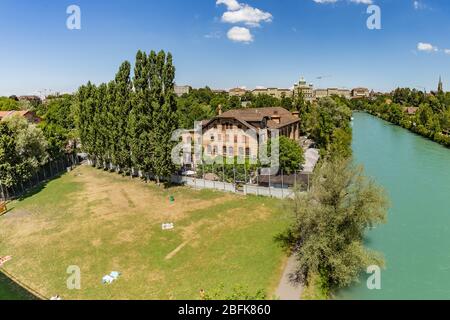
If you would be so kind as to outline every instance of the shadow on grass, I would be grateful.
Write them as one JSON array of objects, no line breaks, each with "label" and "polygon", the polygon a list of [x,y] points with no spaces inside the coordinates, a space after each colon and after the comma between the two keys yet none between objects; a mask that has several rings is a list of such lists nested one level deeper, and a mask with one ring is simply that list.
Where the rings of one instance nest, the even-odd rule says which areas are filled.
[{"label": "shadow on grass", "polygon": [[57,180],[61,178],[65,173],[66,172],[60,172],[62,173],[58,174],[51,178],[47,180],[41,182],[35,186],[26,191],[21,195],[16,198],[17,202],[21,202],[29,198],[34,196],[42,191],[46,188],[49,183]]},{"label": "shadow on grass", "polygon": [[0,271],[0,300],[40,300],[38,298],[26,289],[22,287],[7,276],[7,275]]}]

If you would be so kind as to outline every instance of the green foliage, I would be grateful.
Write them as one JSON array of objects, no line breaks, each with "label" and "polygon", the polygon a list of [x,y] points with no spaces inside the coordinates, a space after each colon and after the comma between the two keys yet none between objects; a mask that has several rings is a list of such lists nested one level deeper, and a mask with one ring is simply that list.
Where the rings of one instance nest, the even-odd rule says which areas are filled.
[{"label": "green foliage", "polygon": [[159,71],[151,76],[151,88],[155,95],[155,101],[153,105],[153,130],[151,134],[152,140],[151,150],[153,167],[153,172],[156,176],[158,183],[161,178],[170,176],[176,169],[173,163],[171,152],[176,143],[175,141],[172,141],[172,134],[178,128],[177,107],[174,91],[175,68],[173,65],[172,56],[169,52],[167,56],[162,50],[157,56],[155,61],[150,54],[150,68]]},{"label": "green foliage", "polygon": [[[353,110],[362,110],[370,113],[392,123],[403,127],[414,132],[444,145],[450,146],[450,127],[449,123],[450,97],[450,93],[446,93],[440,92],[428,95],[423,92],[406,88],[398,88],[392,93],[379,96],[374,99],[359,99],[351,102],[351,106]],[[407,114],[405,109],[410,107],[418,108],[417,112],[414,114]]]},{"label": "green foliage", "polygon": [[[318,147],[322,149],[322,153],[329,154],[331,153],[334,157],[339,157],[346,158],[351,155],[351,144],[352,132],[350,124],[352,111],[347,105],[347,104],[338,99],[325,98],[319,100],[316,106],[312,108],[311,112],[305,114],[308,120],[307,131],[312,139],[317,143]],[[299,117],[303,117],[301,113]]]},{"label": "green foliage", "polygon": [[[42,109],[45,113],[43,115],[43,121],[39,126],[42,130],[48,142],[48,152],[51,159],[56,159],[62,157],[64,154],[74,152],[76,136],[76,128],[74,114],[74,98],[70,95],[65,95],[50,100]],[[69,145],[73,142],[72,146]]]},{"label": "green foliage", "polygon": [[76,102],[77,108],[76,122],[83,148],[90,156],[96,166],[108,168],[112,165],[125,174],[130,173],[132,169],[138,169],[145,173],[153,173],[158,178],[170,176],[175,170],[171,157],[171,152],[175,142],[171,141],[172,134],[178,127],[177,104],[174,93],[175,66],[173,66],[172,55],[163,51],[157,53],[153,51],[148,55],[139,50],[136,55],[136,61],[134,69],[134,78],[130,79],[131,67],[130,62],[124,62],[120,67],[115,79],[108,84],[103,84],[97,87],[89,83],[78,90]]},{"label": "green foliage", "polygon": [[19,106],[18,102],[12,99],[5,97],[0,97],[0,111],[4,111],[19,110]]},{"label": "green foliage", "polygon": [[224,284],[219,286],[219,287],[210,291],[205,292],[201,291],[200,296],[201,300],[208,301],[214,300],[217,301],[259,301],[266,300],[267,297],[264,290],[261,289],[254,293],[250,293],[248,287],[240,285],[234,287],[230,292],[226,292]]},{"label": "green foliage", "polygon": [[330,292],[335,289],[345,287],[357,280],[360,273],[368,266],[374,264],[382,265],[382,260],[378,254],[364,248],[364,236],[367,229],[386,221],[387,201],[383,191],[371,180],[365,177],[361,168],[357,168],[352,165],[351,160],[335,159],[329,162],[324,162],[317,171],[313,179],[312,188],[309,193],[296,193],[291,209],[296,217],[296,221],[288,231],[277,238],[286,248],[294,251],[297,257],[297,268],[295,275],[295,279],[306,286],[315,275],[320,277],[320,287],[323,292]]},{"label": "green foliage", "polygon": [[48,156],[46,151],[47,147],[47,143],[41,130],[34,125],[30,124],[23,118],[17,116],[13,116],[0,123],[0,184],[7,187],[11,187],[32,177],[36,170],[42,165],[46,163]]},{"label": "green foliage", "polygon": [[250,159],[245,159],[245,161],[238,161],[242,160],[237,157],[231,158],[224,158],[219,156],[213,159],[209,159],[202,164],[199,165],[197,169],[198,178],[202,178],[203,174],[208,174],[208,173],[216,175],[220,181],[226,180],[224,181],[230,183],[239,182],[247,182],[256,177],[256,173],[258,168],[258,164],[250,164]]},{"label": "green foliage", "polygon": [[305,162],[303,149],[299,145],[296,141],[290,139],[282,135],[280,138],[279,150],[280,168],[283,172],[283,174],[289,175],[299,171],[301,167]]}]

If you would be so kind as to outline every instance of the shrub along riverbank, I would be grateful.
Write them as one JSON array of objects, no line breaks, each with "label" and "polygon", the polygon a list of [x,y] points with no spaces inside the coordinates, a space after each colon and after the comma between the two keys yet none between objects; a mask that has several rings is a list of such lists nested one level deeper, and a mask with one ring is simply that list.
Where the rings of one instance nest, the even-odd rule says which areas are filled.
[{"label": "shrub along riverbank", "polygon": [[366,111],[373,115],[400,126],[429,139],[450,148],[450,93],[441,91],[431,94],[426,94],[420,91],[407,89],[398,89],[391,93],[377,96],[371,99],[352,100],[350,104],[353,110]]}]

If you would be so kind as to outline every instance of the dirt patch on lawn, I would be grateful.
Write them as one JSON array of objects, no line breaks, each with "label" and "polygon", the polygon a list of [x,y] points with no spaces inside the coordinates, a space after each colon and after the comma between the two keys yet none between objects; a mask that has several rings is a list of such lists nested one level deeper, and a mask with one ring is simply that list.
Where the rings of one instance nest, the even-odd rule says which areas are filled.
[{"label": "dirt patch on lawn", "polygon": [[[168,198],[161,193],[153,190],[146,184],[138,180],[132,180],[128,178],[121,178],[115,174],[100,171],[90,168],[78,168],[84,173],[80,175],[75,175],[75,179],[84,185],[84,189],[74,196],[78,198],[77,210],[82,211],[89,210],[92,214],[92,218],[113,221],[131,215],[139,214],[144,223],[161,223],[166,220],[177,221],[186,217],[193,211],[210,207],[223,203],[232,199],[231,195],[224,194],[222,197],[211,200],[202,200],[191,198],[184,196],[177,196],[176,202],[171,204]],[[116,180],[112,184],[111,179]]]}]

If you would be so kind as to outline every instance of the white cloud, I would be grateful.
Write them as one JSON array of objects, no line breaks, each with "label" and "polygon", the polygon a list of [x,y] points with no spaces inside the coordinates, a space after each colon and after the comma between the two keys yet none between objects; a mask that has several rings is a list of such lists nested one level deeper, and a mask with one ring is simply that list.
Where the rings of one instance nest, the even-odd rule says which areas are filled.
[{"label": "white cloud", "polygon": [[422,1],[418,0],[414,1],[413,2],[413,6],[415,10],[421,10],[432,9],[429,6]]},{"label": "white cloud", "polygon": [[221,5],[222,4],[226,5],[228,10],[233,11],[239,10],[242,7],[240,3],[236,0],[217,0],[216,3],[217,5]]},{"label": "white cloud", "polygon": [[[357,4],[366,4],[368,5],[373,4],[373,0],[348,0],[349,2]],[[323,4],[335,3],[342,0],[312,0],[316,3]]]},{"label": "white cloud", "polygon": [[450,55],[450,49],[445,49],[444,52],[445,54]]},{"label": "white cloud", "polygon": [[[221,16],[221,21],[225,23],[236,24],[243,24],[246,26],[251,28],[260,27],[261,23],[266,22],[271,22],[273,18],[272,14],[251,6],[245,3],[241,3],[236,0],[216,0],[216,5],[224,5],[227,7],[227,11]],[[230,40],[237,42],[241,42],[248,43],[253,41],[254,37],[248,28],[235,26],[228,31],[227,35]]]},{"label": "white cloud", "polygon": [[368,5],[373,4],[373,1],[371,0],[351,0],[349,1],[357,4],[366,4]]},{"label": "white cloud", "polygon": [[221,38],[221,33],[218,31],[214,31],[216,32],[211,32],[203,36],[206,38],[209,39],[217,39]]},{"label": "white cloud", "polygon": [[419,51],[432,52],[437,52],[438,50],[438,48],[429,43],[418,42],[417,48]]},{"label": "white cloud", "polygon": [[246,4],[242,4],[240,9],[233,11],[228,11],[223,14],[222,19],[223,22],[235,24],[238,23],[243,23],[249,26],[254,27],[259,26],[261,22],[271,22],[273,17],[272,14],[263,11],[257,8],[254,8]]},{"label": "white cloud", "polygon": [[241,42],[248,43],[253,42],[254,39],[253,36],[248,28],[240,27],[235,26],[228,31],[227,36],[230,40],[237,42]]}]

